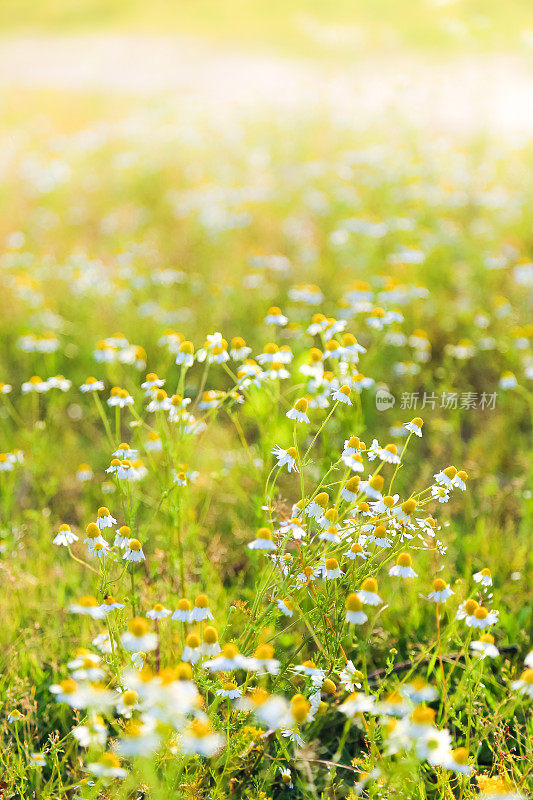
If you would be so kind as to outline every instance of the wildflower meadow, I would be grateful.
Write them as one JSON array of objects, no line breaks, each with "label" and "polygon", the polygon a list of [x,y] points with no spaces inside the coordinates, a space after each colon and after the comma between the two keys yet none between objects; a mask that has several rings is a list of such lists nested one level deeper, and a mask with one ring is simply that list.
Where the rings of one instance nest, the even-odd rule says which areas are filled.
[{"label": "wildflower meadow", "polygon": [[0,287],[0,581],[0,797],[57,800],[353,800],[358,797],[386,800],[527,800],[533,793],[532,412],[533,154],[527,134],[420,126],[408,113],[360,117],[341,96],[240,106],[188,97],[6,87],[0,134]]}]

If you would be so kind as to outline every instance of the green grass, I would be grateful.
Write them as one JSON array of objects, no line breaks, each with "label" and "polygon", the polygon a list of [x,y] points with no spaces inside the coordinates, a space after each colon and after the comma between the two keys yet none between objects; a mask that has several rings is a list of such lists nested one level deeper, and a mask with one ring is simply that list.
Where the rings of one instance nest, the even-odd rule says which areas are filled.
[{"label": "green grass", "polygon": [[[328,119],[266,117],[225,123],[186,109],[53,94],[40,97],[23,93],[9,102],[2,129],[1,262],[0,379],[14,388],[0,400],[3,451],[23,450],[24,463],[0,475],[1,508],[2,734],[0,753],[6,797],[169,797],[348,797],[359,774],[380,767],[382,782],[370,781],[367,795],[471,799],[484,784],[414,757],[386,756],[386,730],[372,713],[350,725],[338,708],[348,694],[339,681],[347,656],[361,673],[362,690],[383,699],[415,675],[436,687],[436,726],[449,729],[455,747],[466,747],[477,775],[501,776],[518,794],[531,792],[531,702],[511,687],[531,646],[531,381],[530,291],[516,268],[531,257],[531,150],[489,139],[459,142],[423,138],[407,126],[355,129]],[[310,658],[336,683],[334,695],[323,694],[317,719],[303,726],[303,752],[252,716],[230,711],[214,697],[222,681],[196,666],[193,674],[214,729],[228,739],[222,752],[207,760],[179,755],[183,723],[160,731],[164,742],[155,757],[125,759],[126,780],[89,786],[87,764],[99,758],[102,747],[84,752],[69,731],[87,717],[50,697],[49,685],[67,678],[76,648],[87,648],[106,625],[68,612],[69,605],[88,593],[100,599],[109,591],[126,605],[109,619],[117,656],[104,655],[105,682],[116,691],[130,660],[118,643],[131,618],[160,602],[174,610],[180,597],[207,592],[222,645],[232,640],[249,656],[261,642],[270,642],[284,667],[279,678],[232,677],[243,690],[261,684],[282,697],[313,693],[292,668]],[[391,429],[419,414],[424,418],[423,439],[412,436],[397,474],[390,464],[379,469],[403,501],[434,483],[433,475],[450,464],[468,472],[467,492],[453,491],[450,503],[423,502],[418,511],[436,516],[443,548],[414,537],[351,567],[339,544],[326,545],[313,534],[307,548],[288,540],[278,547],[292,557],[289,577],[247,546],[261,525],[277,530],[295,503],[325,481],[333,505],[346,474],[337,463],[345,440],[355,433],[366,442],[405,444]],[[290,345],[295,356],[288,380],[242,391],[242,405],[228,395],[216,413],[193,410],[209,427],[194,438],[161,414],[149,413],[141,384],[149,371],[167,379],[165,388],[196,401],[200,389],[233,390],[234,378],[221,366],[196,364],[184,375],[159,339],[171,327],[201,348],[208,333],[245,337],[255,357],[269,341]],[[404,319],[381,331],[369,327],[364,307],[349,316],[347,327],[367,349],[357,368],[377,382],[350,407],[310,411],[310,426],[293,426],[285,414],[298,397],[314,393],[298,369],[321,340],[305,332],[316,310],[340,319],[354,280],[371,285],[371,307],[401,310]],[[103,504],[142,541],[147,564],[123,576],[120,557],[98,573],[82,539]],[[468,648],[474,633],[454,617],[458,604],[471,596],[500,612],[492,629],[501,656],[479,662]],[[344,601],[370,573],[376,575],[387,608],[369,611],[370,622],[357,631],[344,624]],[[137,447],[149,473],[128,492],[105,474],[113,451],[122,440]],[[93,354],[98,342],[119,332],[146,352],[145,365],[97,364]],[[145,660],[152,670],[177,667],[184,647],[180,624],[166,620],[159,625],[160,647]],[[315,581],[315,592],[294,589],[294,576],[304,563],[316,566],[322,555],[337,557],[346,576],[336,582]],[[497,393],[495,409],[446,409],[439,406],[442,393]],[[20,386],[34,374],[45,379],[60,372],[73,382],[71,390],[24,396]],[[304,477],[273,469],[272,446],[291,447],[295,435]],[[58,334],[60,348],[49,356],[23,351],[19,338],[52,329]],[[291,263],[288,272],[252,271],[249,259],[256,253],[285,255]],[[291,289],[305,282],[319,285],[325,300],[313,309],[291,299]],[[409,582],[387,575],[399,550],[410,552],[418,577]],[[427,595],[436,576],[443,576],[455,593],[437,615]],[[117,416],[105,403],[114,384],[127,388],[136,405]],[[78,388],[90,374],[104,380],[104,422],[93,399]],[[436,408],[400,409],[401,396],[413,392],[438,394]],[[381,238],[348,231],[353,219],[388,223]],[[50,542],[65,521],[80,535],[71,552]],[[171,471],[186,463],[199,477],[187,488],[175,488]],[[290,328],[274,329],[263,322],[273,304],[289,316]],[[394,409],[376,410],[375,386],[387,386],[397,399]],[[271,598],[277,595],[295,602],[294,618],[282,617]],[[121,736],[122,722],[111,710],[104,714],[112,741]],[[143,451],[150,430],[164,442],[161,456]],[[409,337],[422,328],[430,344],[427,360]],[[495,586],[484,591],[472,575],[488,566]],[[80,462],[91,465],[95,478],[82,484],[76,474]],[[515,373],[518,387],[504,391],[498,383],[506,371]],[[290,768],[296,791],[285,789],[277,767]],[[164,268],[184,273],[168,286],[158,282]],[[417,374],[400,376],[397,364],[416,362]],[[46,766],[30,766],[30,753],[44,752]],[[381,295],[392,286],[404,287],[405,299]],[[454,348],[465,339],[473,346],[465,359]],[[423,253],[422,263],[410,263],[406,248]],[[14,707],[25,715],[20,723],[6,722]],[[366,477],[380,463],[364,459]],[[502,266],[491,269],[489,257],[502,257]],[[407,336],[394,343],[386,333]]]}]

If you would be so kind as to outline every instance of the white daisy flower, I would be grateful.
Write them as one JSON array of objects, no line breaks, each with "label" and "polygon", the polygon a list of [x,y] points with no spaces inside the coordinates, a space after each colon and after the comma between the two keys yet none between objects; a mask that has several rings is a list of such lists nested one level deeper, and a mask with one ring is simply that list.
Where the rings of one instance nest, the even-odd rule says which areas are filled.
[{"label": "white daisy flower", "polygon": [[123,559],[127,560],[129,562],[140,562],[145,560],[145,556],[140,541],[137,539],[134,538],[130,539],[123,555]]},{"label": "white daisy flower", "polygon": [[358,714],[372,712],[375,710],[375,698],[371,695],[366,695],[360,692],[355,692],[350,695],[346,701],[339,706],[339,710],[348,717],[352,718]]},{"label": "white daisy flower", "polygon": [[389,569],[389,575],[392,576],[406,578],[412,578],[417,577],[417,574],[412,567],[412,561],[411,556],[407,553],[401,553],[397,558],[395,565]]},{"label": "white daisy flower", "polygon": [[99,507],[98,511],[96,523],[101,530],[108,527],[112,527],[117,521],[110,513],[108,507]]},{"label": "white daisy flower", "polygon": [[131,652],[149,652],[157,649],[158,638],[155,633],[150,632],[149,626],[146,620],[139,617],[132,619],[128,627],[128,631],[124,632],[121,637],[121,641],[124,648]]},{"label": "white daisy flower", "polygon": [[484,569],[478,572],[473,575],[473,580],[478,583],[482,584],[484,586],[492,586],[493,581],[492,580],[491,572],[488,568],[484,568]]},{"label": "white daisy flower", "polygon": [[382,604],[384,602],[378,593],[378,585],[376,580],[371,577],[367,577],[363,582],[360,590],[357,594],[358,597],[363,604],[375,606]]},{"label": "white daisy flower", "polygon": [[190,615],[190,622],[203,621],[207,619],[214,619],[213,615],[209,607],[209,600],[205,594],[200,594],[195,598],[195,603]]},{"label": "white daisy flower", "polygon": [[298,472],[299,471],[296,463],[297,451],[295,447],[290,447],[285,450],[278,445],[276,445],[271,452],[276,459],[278,467],[286,466],[289,473],[292,471]]},{"label": "white daisy flower", "polygon": [[422,432],[423,420],[418,417],[414,417],[410,422],[404,423],[403,427],[408,431],[414,434],[419,437],[422,437]]},{"label": "white daisy flower", "polygon": [[127,774],[126,770],[120,766],[120,760],[115,754],[106,752],[101,756],[99,760],[95,762],[91,762],[87,764],[87,769],[97,777],[112,778],[124,778]]},{"label": "white daisy flower", "polygon": [[58,545],[66,546],[66,547],[70,546],[73,542],[78,541],[78,536],[72,532],[71,527],[67,524],[63,524],[59,526],[59,530],[53,540],[53,544]]},{"label": "white daisy flower", "polygon": [[229,699],[238,699],[242,697],[242,692],[238,689],[234,683],[230,682],[225,682],[221,688],[216,690],[215,694],[217,696]]},{"label": "white daisy flower", "polygon": [[166,608],[162,604],[158,603],[153,606],[153,608],[148,611],[146,615],[149,619],[153,620],[157,620],[165,618],[172,614],[171,610]]},{"label": "white daisy flower", "polygon": [[490,634],[485,634],[478,640],[471,642],[470,646],[473,651],[479,654],[479,658],[483,659],[487,657],[491,658],[495,658],[499,656],[499,651],[494,642],[494,637]]},{"label": "white daisy flower", "polygon": [[247,671],[252,665],[252,661],[239,653],[237,647],[232,643],[227,643],[222,649],[221,653],[213,659],[209,660],[203,664],[203,668],[212,672],[237,670],[241,669]]},{"label": "white daisy flower", "polygon": [[278,609],[283,614],[288,617],[292,617],[294,612],[292,604],[289,600],[277,598],[275,602]]},{"label": "white daisy flower", "polygon": [[249,549],[254,550],[275,550],[276,546],[272,540],[272,533],[267,527],[260,527],[257,532],[255,540],[247,544]]},{"label": "white daisy flower", "polygon": [[307,415],[308,401],[304,398],[299,398],[295,403],[293,408],[289,410],[286,414],[287,417],[300,423],[309,423],[309,419]]},{"label": "white daisy flower", "polygon": [[433,581],[433,591],[428,595],[428,599],[429,599],[435,602],[447,602],[445,601],[455,593],[450,588],[443,579],[438,578]]}]

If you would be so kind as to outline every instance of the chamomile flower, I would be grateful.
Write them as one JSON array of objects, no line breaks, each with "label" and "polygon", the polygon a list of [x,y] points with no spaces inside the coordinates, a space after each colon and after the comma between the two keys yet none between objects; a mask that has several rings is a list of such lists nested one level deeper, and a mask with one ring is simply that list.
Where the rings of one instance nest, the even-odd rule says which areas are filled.
[{"label": "chamomile flower", "polygon": [[384,484],[384,479],[382,475],[377,474],[369,477],[367,481],[361,481],[360,486],[360,491],[374,500],[382,500],[382,491]]},{"label": "chamomile flower", "polygon": [[9,723],[18,722],[24,719],[25,718],[24,714],[17,709],[14,709],[7,713],[7,722]]},{"label": "chamomile flower", "polygon": [[430,703],[437,699],[438,695],[437,690],[421,677],[415,677],[400,687],[399,689],[400,694],[410,700],[414,705],[418,705],[426,703]]},{"label": "chamomile flower", "polygon": [[300,540],[306,537],[306,531],[299,520],[297,518],[293,518],[286,521],[281,524],[279,529],[279,533],[282,538],[289,533],[291,534],[294,540]]},{"label": "chamomile flower", "polygon": [[210,657],[216,656],[222,651],[218,639],[218,634],[216,630],[213,626],[206,626],[203,631],[202,638],[202,643],[201,647],[202,655]]},{"label": "chamomile flower", "polygon": [[391,717],[403,717],[407,713],[408,713],[411,707],[399,691],[394,691],[387,695],[379,704],[377,708],[380,714]]},{"label": "chamomile flower", "polygon": [[344,573],[341,570],[338,561],[334,558],[327,558],[324,563],[322,567],[322,576],[323,580],[332,580],[336,579],[341,578]]},{"label": "chamomile flower", "polygon": [[222,671],[227,672],[240,669],[247,670],[254,666],[252,661],[239,653],[238,649],[234,643],[228,643],[222,648],[221,653],[203,664],[204,669],[214,672]]},{"label": "chamomile flower", "polygon": [[463,470],[459,470],[454,477],[452,481],[453,488],[458,488],[462,491],[466,491],[466,481],[468,477],[467,473]]},{"label": "chamomile flower", "polygon": [[307,415],[308,401],[304,398],[299,398],[295,403],[292,409],[291,409],[285,414],[288,418],[301,423],[309,423],[309,419]]},{"label": "chamomile flower", "polygon": [[105,747],[108,738],[107,729],[101,717],[97,715],[91,717],[86,724],[75,726],[71,731],[80,746],[85,748],[96,747],[100,748]]},{"label": "chamomile flower", "polygon": [[316,667],[315,663],[311,660],[307,660],[300,664],[295,666],[294,669],[295,672],[306,676],[318,681],[323,681],[326,673],[322,670]]},{"label": "chamomile flower", "polygon": [[114,547],[118,547],[120,549],[126,549],[131,538],[132,538],[130,526],[124,525],[116,530],[113,545]]},{"label": "chamomile flower", "polygon": [[34,393],[42,393],[47,392],[50,387],[48,381],[44,381],[38,376],[33,376],[30,380],[22,384],[21,389],[23,394]]},{"label": "chamomile flower", "polygon": [[[88,650],[84,648],[80,648],[77,652],[75,658],[70,661],[67,665],[70,670],[80,670],[85,674],[73,675],[76,680],[100,680],[104,674],[99,666],[101,658],[98,654],[92,653]],[[93,670],[97,671],[95,675],[90,674]]]},{"label": "chamomile flower", "polygon": [[421,760],[425,760],[432,766],[442,766],[451,761],[451,738],[450,734],[446,729],[440,730],[434,727],[430,727],[423,736],[415,737],[415,751],[417,755]]},{"label": "chamomile flower", "polygon": [[163,387],[165,383],[165,379],[160,379],[156,373],[148,373],[146,376],[146,380],[141,384],[141,388],[145,389],[145,396],[152,396],[152,390]]},{"label": "chamomile flower", "polygon": [[360,625],[365,623],[369,619],[365,613],[364,614],[362,601],[356,593],[352,593],[347,596],[345,604],[346,613],[345,618],[346,622],[352,625]]},{"label": "chamomile flower", "polygon": [[380,500],[376,501],[371,504],[372,515],[379,516],[385,515],[389,517],[395,516],[397,509],[396,507],[400,496],[396,493],[394,496],[386,495]]},{"label": "chamomile flower", "polygon": [[9,458],[9,454],[4,453],[0,453],[0,472],[12,471],[14,467],[14,461]]},{"label": "chamomile flower", "polygon": [[368,558],[368,552],[361,544],[356,542],[351,545],[350,550],[344,553],[346,557],[353,561],[358,558],[365,560]]},{"label": "chamomile flower", "polygon": [[53,540],[53,544],[61,546],[69,547],[73,542],[78,541],[78,536],[73,532],[68,524],[65,523],[60,525],[58,532]]},{"label": "chamomile flower", "polygon": [[363,582],[357,595],[359,599],[363,604],[375,606],[382,604],[384,602],[378,593],[378,584],[375,578],[367,577]]},{"label": "chamomile flower", "polygon": [[349,386],[344,385],[332,392],[331,396],[334,401],[343,404],[349,405],[353,405],[350,396],[351,390]]},{"label": "chamomile flower", "polygon": [[118,610],[122,609],[126,606],[115,599],[114,595],[106,595],[101,605],[100,604],[100,609],[103,610],[105,615],[109,613],[114,610]]},{"label": "chamomile flower", "polygon": [[482,635],[479,640],[473,641],[470,645],[471,649],[479,655],[480,659],[483,659],[487,657],[491,658],[495,658],[499,656],[499,651],[494,642],[494,637],[490,634],[487,633]]},{"label": "chamomile flower", "polygon": [[235,361],[242,361],[247,358],[251,351],[251,348],[246,346],[245,340],[241,337],[235,337],[231,340],[230,357]]},{"label": "chamomile flower", "polygon": [[484,586],[492,586],[493,581],[492,580],[491,572],[487,567],[478,572],[473,575],[473,580],[478,583]]},{"label": "chamomile flower", "polygon": [[84,393],[104,391],[104,382],[93,377],[88,377],[84,383],[80,386],[80,390]]},{"label": "chamomile flower", "polygon": [[107,404],[111,407],[115,407],[124,408],[134,404],[134,399],[128,392],[128,391],[120,387],[115,386],[111,389],[110,396],[107,400]]},{"label": "chamomile flower", "polygon": [[164,619],[172,614],[171,610],[166,608],[160,603],[156,603],[153,608],[148,611],[146,615],[149,619],[154,620]]},{"label": "chamomile flower", "polygon": [[113,526],[117,521],[110,513],[108,507],[100,507],[98,510],[96,524],[100,530]]},{"label": "chamomile flower", "polygon": [[85,464],[80,464],[77,469],[76,474],[77,481],[84,482],[90,481],[93,477],[93,470],[89,465]]},{"label": "chamomile flower", "polygon": [[465,618],[465,622],[468,627],[482,629],[498,622],[498,613],[494,611],[490,611],[484,607],[479,605],[474,611],[472,615],[469,615]]},{"label": "chamomile flower", "polygon": [[292,789],[294,786],[290,769],[279,766],[278,768],[281,779],[283,783],[287,788]]},{"label": "chamomile flower", "polygon": [[213,615],[209,607],[209,598],[204,594],[199,594],[195,599],[194,607],[192,609],[190,617],[190,622],[203,621],[207,619],[214,619]]},{"label": "chamomile flower", "polygon": [[454,749],[451,753],[451,758],[447,761],[445,761],[443,765],[446,769],[454,771],[464,775],[470,775],[472,771],[472,767],[468,763],[468,749],[461,747]]},{"label": "chamomile flower", "polygon": [[340,543],[341,540],[338,534],[338,529],[334,526],[330,526],[325,530],[320,533],[318,538],[323,541],[326,541],[334,543]]},{"label": "chamomile flower", "polygon": [[125,649],[131,652],[150,652],[157,648],[158,639],[157,635],[150,631],[149,625],[145,619],[138,617],[134,617],[131,621],[126,632],[122,634],[121,639],[122,644]]},{"label": "chamomile flower", "polygon": [[400,553],[394,566],[389,569],[389,575],[404,578],[412,578],[417,577],[417,574],[412,567],[412,557],[407,553]]},{"label": "chamomile flower", "polygon": [[291,617],[293,616],[294,611],[292,602],[288,599],[276,598],[275,602],[277,607],[280,612],[286,616]]},{"label": "chamomile flower", "polygon": [[69,611],[72,613],[79,614],[83,616],[89,616],[93,619],[103,619],[105,616],[105,611],[102,610],[101,606],[93,596],[84,596],[76,603],[69,604]]},{"label": "chamomile flower", "polygon": [[395,515],[397,519],[405,524],[411,524],[414,519],[414,514],[417,506],[417,502],[414,499],[410,498],[400,505],[399,509],[396,510]]},{"label": "chamomile flower", "polygon": [[192,366],[194,362],[194,346],[192,342],[185,340],[179,344],[176,356],[176,364],[188,368]]},{"label": "chamomile flower", "polygon": [[526,655],[524,662],[526,667],[533,668],[533,650]]},{"label": "chamomile flower", "polygon": [[533,699],[533,668],[528,668],[523,671],[519,679],[511,683],[511,688],[521,694],[525,694],[528,698]]},{"label": "chamomile flower", "polygon": [[499,381],[499,385],[501,389],[508,390],[516,388],[518,382],[515,375],[510,371],[505,371],[501,376]]},{"label": "chamomile flower", "polygon": [[195,664],[202,656],[202,645],[199,636],[196,634],[189,634],[185,639],[185,644],[182,655],[182,660],[188,663]]},{"label": "chamomile flower", "polygon": [[444,486],[446,490],[451,491],[454,487],[453,480],[457,474],[457,470],[454,466],[450,466],[440,471],[434,475],[435,481],[440,485]]},{"label": "chamomile flower", "polygon": [[307,584],[316,580],[317,574],[320,574],[320,569],[316,569],[310,566],[308,566],[303,569],[303,571],[297,574],[297,581],[302,584]]},{"label": "chamomile flower", "polygon": [[180,749],[183,753],[199,755],[206,757],[212,757],[224,746],[224,736],[213,732],[209,722],[197,717],[185,728],[180,738]]},{"label": "chamomile flower", "polygon": [[121,764],[120,760],[116,754],[110,752],[106,752],[95,762],[91,762],[87,764],[87,769],[93,774],[101,778],[125,778],[128,772],[119,764]]},{"label": "chamomile flower", "polygon": [[144,444],[145,450],[148,452],[162,452],[163,447],[161,439],[159,435],[154,431],[150,431]]},{"label": "chamomile flower", "polygon": [[217,408],[220,404],[220,394],[213,390],[203,391],[202,398],[198,404],[198,408],[201,410],[207,410]]},{"label": "chamomile flower", "polygon": [[469,598],[461,603],[458,608],[456,614],[456,619],[461,620],[465,619],[473,614],[479,604],[475,599]]},{"label": "chamomile flower", "polygon": [[342,335],[342,351],[341,356],[342,360],[353,364],[357,364],[359,360],[359,353],[366,353],[366,348],[359,344],[355,336],[349,332]]},{"label": "chamomile flower", "polygon": [[355,692],[356,689],[360,689],[362,684],[361,683],[364,677],[360,671],[356,669],[352,661],[348,660],[343,670],[339,672],[342,687],[347,691],[351,693]]},{"label": "chamomile flower", "polygon": [[157,733],[153,722],[143,722],[139,720],[129,720],[124,727],[123,732],[116,744],[117,751],[123,756],[131,758],[137,756],[144,756],[149,755],[154,752],[159,748],[161,741],[161,736]]},{"label": "chamomile flower", "polygon": [[278,467],[286,466],[289,473],[292,471],[298,472],[298,468],[296,463],[297,451],[295,447],[290,447],[285,450],[278,445],[276,445],[271,452],[276,459]]},{"label": "chamomile flower", "polygon": [[329,501],[329,495],[325,492],[320,492],[309,502],[304,512],[310,517],[317,521],[323,517],[325,509]]},{"label": "chamomile flower", "polygon": [[172,613],[171,619],[177,621],[185,622],[189,622],[191,617],[191,613],[192,607],[191,603],[187,598],[183,598],[178,601],[177,609]]},{"label": "chamomile flower", "polygon": [[72,382],[64,377],[63,375],[57,375],[49,378],[48,383],[50,388],[56,388],[64,392],[68,391],[72,387]]},{"label": "chamomile flower", "polygon": [[137,691],[133,689],[125,689],[120,695],[115,705],[117,713],[127,718],[131,717],[134,710],[139,708],[140,699]]},{"label": "chamomile flower", "polygon": [[50,692],[55,695],[55,699],[59,702],[63,702],[69,705],[73,708],[82,708],[86,707],[86,695],[84,691],[74,679],[69,678],[62,681],[58,684],[52,684],[49,688]]},{"label": "chamomile flower", "polygon": [[249,549],[254,550],[275,550],[276,546],[272,540],[272,533],[267,527],[260,527],[257,532],[255,540],[247,544]]},{"label": "chamomile flower", "polygon": [[160,388],[155,390],[151,395],[151,399],[147,407],[148,412],[165,411],[169,411],[171,407],[171,400],[164,389]]},{"label": "chamomile flower", "polygon": [[133,538],[130,539],[123,555],[123,559],[127,560],[129,562],[140,562],[145,560],[145,556],[142,547],[141,542],[137,539]]},{"label": "chamomile flower", "polygon": [[271,307],[268,311],[264,321],[268,325],[276,325],[282,327],[288,324],[288,319],[281,311],[280,307]]},{"label": "chamomile flower", "polygon": [[339,706],[339,711],[346,715],[348,718],[352,719],[357,715],[364,713],[371,713],[375,711],[375,698],[371,695],[367,695],[360,692],[355,692],[350,695],[346,701]]},{"label": "chamomile flower", "polygon": [[360,479],[359,476],[353,476],[347,480],[341,490],[340,495],[347,503],[351,504],[356,500],[359,490]]},{"label": "chamomile flower", "polygon": [[429,599],[437,603],[440,602],[447,602],[445,601],[455,593],[451,590],[445,581],[441,578],[438,578],[433,581],[433,591],[428,595],[428,599]]},{"label": "chamomile flower", "polygon": [[392,546],[392,541],[387,534],[387,530],[384,525],[379,525],[374,528],[372,532],[369,536],[367,541],[375,544],[380,547],[389,548]]},{"label": "chamomile flower", "polygon": [[222,697],[228,699],[238,699],[242,697],[242,693],[233,682],[228,681],[223,684],[223,686],[215,691],[216,696]]},{"label": "chamomile flower", "polygon": [[250,669],[253,669],[260,674],[278,675],[280,668],[280,661],[274,658],[274,648],[268,644],[259,644],[255,651],[252,659],[250,659]]},{"label": "chamomile flower", "polygon": [[410,422],[404,423],[403,427],[410,432],[414,434],[419,437],[422,437],[422,433],[423,421],[420,417],[414,417]]}]

